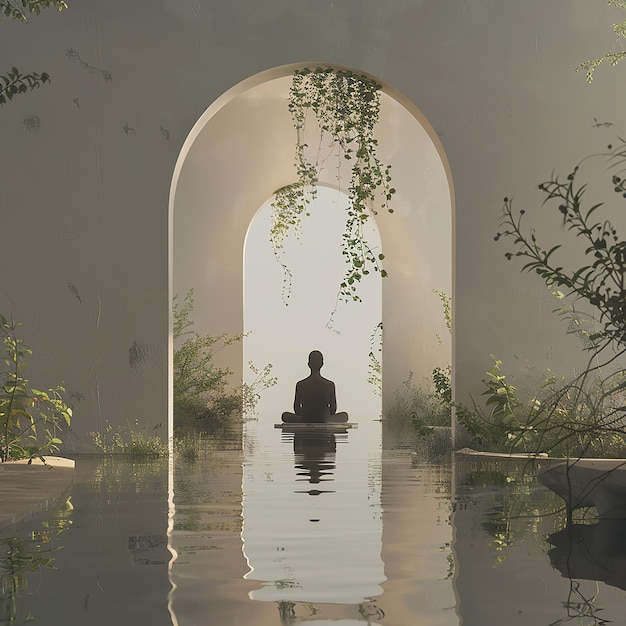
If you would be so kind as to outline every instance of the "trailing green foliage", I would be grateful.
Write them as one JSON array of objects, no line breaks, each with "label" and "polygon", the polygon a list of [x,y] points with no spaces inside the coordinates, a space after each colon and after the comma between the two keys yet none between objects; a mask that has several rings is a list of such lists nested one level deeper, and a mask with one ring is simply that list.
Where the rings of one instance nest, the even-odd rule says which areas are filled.
[{"label": "trailing green foliage", "polygon": [[17,337],[16,330],[19,324],[0,315],[0,333],[5,351],[5,356],[2,362],[4,367],[0,371],[0,461],[38,457],[57,450],[62,442],[59,435],[62,424],[70,425],[72,411],[63,400],[64,388],[60,385],[43,392],[32,388],[28,379],[24,378],[24,371],[27,367],[26,356],[32,354],[32,350]]},{"label": "trailing green foliage", "polygon": [[433,289],[433,293],[437,294],[440,300],[442,306],[445,324],[447,329],[451,332],[452,328],[452,321],[451,298],[444,291]]},{"label": "trailing green foliage", "polygon": [[[283,299],[288,299],[292,276],[281,256],[284,239],[291,229],[300,230],[302,216],[315,196],[321,168],[328,157],[321,154],[324,138],[329,135],[338,158],[351,161],[351,178],[348,187],[349,205],[345,230],[342,236],[342,251],[348,267],[339,289],[339,299],[360,301],[357,291],[358,282],[371,271],[379,271],[383,277],[388,273],[380,266],[385,257],[371,249],[362,230],[369,217],[376,214],[376,202],[383,209],[393,212],[389,204],[395,190],[391,186],[390,166],[382,163],[376,154],[378,142],[374,135],[374,129],[379,120],[380,111],[379,84],[368,77],[327,67],[297,69],[294,75],[289,95],[289,108],[296,131],[296,169],[299,181],[276,191],[272,209],[272,223],[270,238],[276,256],[284,270]],[[320,135],[317,149],[309,150],[306,135],[309,113],[315,117]]]},{"label": "trailing green foliage", "polygon": [[176,295],[173,303],[174,315],[173,336],[175,342],[180,342],[174,353],[174,415],[177,428],[194,424],[203,427],[223,423],[234,417],[240,417],[245,413],[253,411],[260,396],[261,391],[276,384],[276,378],[271,376],[271,363],[260,370],[249,364],[256,377],[250,385],[229,386],[229,377],[233,374],[229,369],[216,367],[213,358],[218,351],[242,340],[244,335],[231,336],[224,334],[217,336],[201,336],[192,330],[193,322],[190,318],[193,308],[193,290],[189,290],[181,306]]},{"label": "trailing green foliage", "polygon": [[378,355],[382,353],[382,336],[383,324],[381,321],[375,328],[370,337],[370,351],[368,356],[369,360],[368,369],[368,382],[373,386],[375,395],[382,396],[382,362]]},{"label": "trailing green foliage", "polygon": [[[13,66],[10,71],[5,74],[0,74],[0,107],[5,104],[16,96],[50,82],[50,77],[46,72],[25,74]],[[39,15],[43,9],[54,7],[61,11],[67,8],[67,4],[62,0],[0,0],[0,15],[22,22],[27,22],[30,14]]]},{"label": "trailing green foliage", "polygon": [[[605,62],[612,66],[616,65],[626,57],[626,51],[620,51],[616,52],[610,51],[597,58],[585,61],[576,68],[576,72],[584,71],[586,74],[586,79],[588,83],[592,82],[594,77],[594,73],[597,68]],[[613,23],[612,27],[615,37],[614,47],[618,45],[623,38],[626,38],[626,19],[621,22]],[[626,11],[626,3],[622,0],[608,0],[608,5],[617,7]]]}]

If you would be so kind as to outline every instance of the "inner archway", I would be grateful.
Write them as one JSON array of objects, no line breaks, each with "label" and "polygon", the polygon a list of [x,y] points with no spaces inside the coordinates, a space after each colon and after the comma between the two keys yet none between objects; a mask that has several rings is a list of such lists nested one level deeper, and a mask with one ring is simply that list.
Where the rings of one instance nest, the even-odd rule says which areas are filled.
[{"label": "inner archway", "polygon": [[[243,249],[248,226],[255,212],[275,191],[297,179],[293,162],[295,135],[288,108],[288,97],[293,71],[303,64],[276,68],[254,76],[233,87],[207,109],[191,131],[181,151],[173,177],[170,198],[170,302],[174,294],[185,294],[193,287],[196,298],[194,314],[195,328],[201,334],[239,334],[244,330]],[[379,214],[378,225],[386,257],[385,268],[389,273],[382,286],[384,337],[382,411],[394,401],[395,392],[412,371],[415,381],[430,377],[433,368],[452,363],[452,339],[446,328],[436,290],[452,295],[452,243],[453,192],[446,159],[436,134],[418,109],[392,87],[384,84],[380,93],[381,109],[377,130],[379,159],[392,165],[394,185],[394,214]],[[235,371],[235,382],[243,380],[244,361],[242,348],[221,353],[219,364]],[[170,400],[169,433],[173,433],[172,388],[172,363],[173,345],[170,334]],[[320,177],[320,184],[335,184],[334,173]]]},{"label": "inner archway", "polygon": [[[258,375],[254,372],[270,362],[278,384],[262,393],[257,409],[260,416],[271,415],[275,422],[282,411],[291,410],[295,381],[308,375],[306,360],[310,350],[318,349],[326,356],[322,374],[336,382],[338,410],[347,410],[354,418],[379,419],[381,411],[381,381],[376,379],[376,362],[369,356],[371,351],[378,364],[382,358],[382,294],[380,273],[374,273],[364,276],[359,287],[361,302],[337,300],[338,290],[345,271],[345,262],[341,249],[341,236],[345,225],[348,196],[340,190],[319,186],[310,208],[310,215],[304,218],[301,235],[293,234],[285,243],[282,257],[292,277],[291,283],[285,284],[285,272],[276,258],[269,239],[271,224],[271,200],[265,203],[254,216],[246,237],[244,269],[244,382],[252,385]],[[372,250],[382,252],[379,232],[372,220],[366,224],[366,238]]]}]

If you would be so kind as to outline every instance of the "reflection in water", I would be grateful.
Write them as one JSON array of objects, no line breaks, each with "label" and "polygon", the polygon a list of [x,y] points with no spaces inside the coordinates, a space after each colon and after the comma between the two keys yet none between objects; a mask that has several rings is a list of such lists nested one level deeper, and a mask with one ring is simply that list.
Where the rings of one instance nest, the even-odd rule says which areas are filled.
[{"label": "reflection in water", "polygon": [[57,626],[129,624],[173,625],[167,610],[167,594],[170,588],[167,572],[168,553],[166,549],[167,489],[167,463],[135,463],[124,457],[84,457],[76,458],[74,483],[68,503],[41,513],[4,532],[5,540],[0,542],[0,575],[2,583],[0,624],[20,624],[26,621]]},{"label": "reflection in water", "polygon": [[602,520],[594,524],[580,524],[570,523],[563,529],[548,536],[547,540],[553,546],[548,555],[552,564],[561,574],[571,582],[568,598],[563,604],[567,612],[567,617],[562,622],[572,621],[577,618],[586,618],[586,624],[600,625],[609,623],[603,619],[603,607],[596,605],[599,593],[599,585],[584,590],[579,580],[599,581],[626,591],[626,520]]},{"label": "reflection in water", "polygon": [[623,622],[624,590],[626,586],[626,523],[622,520],[596,520],[589,510],[576,510],[573,522],[568,525],[568,515],[562,499],[539,483],[537,475],[549,461],[491,460],[458,455],[456,463],[456,495],[454,507],[455,547],[459,569],[454,579],[459,600],[458,609],[464,625],[505,624],[512,626],[577,624],[587,626]]},{"label": "reflection in water", "polygon": [[[297,431],[292,434],[295,466],[297,474],[296,482],[306,481],[312,485],[318,485],[323,482],[333,482],[333,471],[335,467],[336,448],[337,444],[335,432],[314,431]],[[325,493],[333,493],[335,490],[314,488],[303,491],[295,491],[315,496]],[[290,437],[286,432],[283,436],[283,441],[289,441]]]},{"label": "reflection in water", "polygon": [[316,427],[310,430],[278,433],[272,426],[249,422],[245,438],[253,444],[244,464],[243,495],[243,533],[244,551],[250,570],[245,576],[246,580],[257,581],[257,587],[249,593],[251,599],[278,603],[281,619],[286,624],[300,610],[295,603],[308,603],[315,611],[318,603],[358,605],[381,593],[381,584],[385,579],[381,554],[382,513],[380,503],[380,433],[376,436],[376,426],[352,431],[349,438],[346,429]]},{"label": "reflection in water", "polygon": [[[450,548],[450,467],[426,464],[412,465],[409,450],[382,457],[379,421],[360,422],[358,428],[345,432],[282,434],[268,421],[265,428],[261,419],[247,423],[243,452],[212,450],[193,465],[176,459],[173,477],[171,548],[177,558],[170,564],[171,608],[178,625],[215,624],[222,626],[376,626],[457,626],[451,580],[447,577]],[[383,490],[382,474],[387,471]]]},{"label": "reflection in water", "polygon": [[366,626],[458,626],[460,617],[464,626],[599,626],[606,623],[622,624],[626,595],[626,522],[600,519],[578,510],[569,526],[563,500],[536,482],[537,465],[511,461],[457,460],[455,467],[404,451],[380,453],[363,426],[348,432],[283,437],[274,430],[259,433],[257,424],[250,425],[245,454],[238,448],[203,450],[197,463],[175,460],[169,541],[174,561],[165,548],[167,467],[157,463],[133,463],[126,459],[78,459],[70,506],[29,519],[0,540],[0,624],[17,624],[33,616],[36,623],[100,626],[115,624],[254,626]]},{"label": "reflection in water", "polygon": [[609,585],[626,590],[626,520],[615,520],[601,519],[597,524],[571,524],[559,531],[548,536],[548,542],[553,546],[548,555],[553,566],[559,570],[564,577],[570,578],[602,581]]},{"label": "reflection in water", "polygon": [[72,524],[71,515],[73,509],[70,496],[48,518],[41,521],[27,523],[22,526],[23,532],[19,535],[0,538],[0,624],[20,624],[35,619],[28,602],[29,580],[42,568],[55,569],[55,553],[62,548],[59,536]]}]

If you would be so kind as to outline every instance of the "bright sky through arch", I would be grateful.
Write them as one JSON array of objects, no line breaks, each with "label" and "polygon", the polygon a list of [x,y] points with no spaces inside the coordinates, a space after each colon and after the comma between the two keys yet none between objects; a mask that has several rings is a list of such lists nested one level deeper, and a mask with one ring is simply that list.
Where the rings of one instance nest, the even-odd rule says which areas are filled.
[{"label": "bright sky through arch", "polygon": [[[308,375],[307,356],[312,349],[320,349],[326,360],[321,374],[336,382],[338,409],[348,411],[351,417],[378,418],[381,410],[381,400],[367,381],[371,335],[382,320],[382,292],[380,274],[373,272],[363,278],[358,287],[362,302],[339,303],[331,330],[327,326],[332,311],[336,307],[338,288],[347,267],[341,252],[341,243],[346,217],[347,196],[340,191],[320,186],[317,195],[310,208],[310,216],[303,216],[300,239],[292,232],[285,241],[283,258],[293,274],[291,293],[286,307],[282,298],[283,272],[274,255],[269,239],[271,220],[271,201],[267,202],[257,213],[250,226],[245,243],[244,276],[244,330],[251,333],[244,341],[244,380],[249,383],[253,375],[247,365],[250,360],[258,367],[272,362],[272,373],[278,377],[278,385],[264,393],[258,412],[278,414],[292,408],[295,382]],[[366,225],[366,237],[374,250],[381,251],[379,232],[372,219]],[[379,349],[380,337],[378,332],[374,350]]]}]

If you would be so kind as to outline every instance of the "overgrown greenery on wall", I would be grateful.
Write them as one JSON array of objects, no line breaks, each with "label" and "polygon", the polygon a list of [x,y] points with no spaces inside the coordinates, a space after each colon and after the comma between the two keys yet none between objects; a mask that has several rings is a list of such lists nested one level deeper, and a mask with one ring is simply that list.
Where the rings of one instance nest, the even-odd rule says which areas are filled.
[{"label": "overgrown greenery on wall", "polygon": [[[623,39],[626,38],[626,19],[612,24],[612,29],[615,35],[615,40],[611,49],[607,52],[599,57],[582,62],[576,69],[577,72],[585,71],[586,79],[590,84],[593,80],[595,71],[602,64],[607,63],[612,66],[616,65],[626,57],[626,51],[620,50],[614,50],[623,43]],[[623,0],[608,0],[608,5],[616,7],[626,11],[626,2]]]},{"label": "overgrown greenery on wall", "polygon": [[58,450],[62,441],[59,436],[63,425],[69,426],[73,412],[63,399],[66,390],[60,385],[43,391],[32,388],[29,381],[24,375],[27,364],[27,356],[33,353],[16,334],[19,324],[0,315],[0,334],[5,353],[0,371],[0,461],[38,457]]},{"label": "overgrown greenery on wall", "polygon": [[[0,106],[4,105],[18,95],[50,82],[50,76],[45,72],[38,73],[34,72],[24,74],[17,67],[13,67],[4,74],[0,74]],[[42,10],[53,7],[60,11],[67,9],[67,4],[62,0],[0,0],[0,15],[4,16],[22,23],[26,23],[31,15],[39,15]]]},{"label": "overgrown greenery on wall", "polygon": [[[377,155],[378,141],[374,132],[380,116],[380,85],[370,78],[349,71],[325,67],[305,68],[295,71],[289,94],[289,108],[296,131],[295,162],[298,181],[277,190],[272,205],[272,222],[270,238],[275,254],[284,271],[283,300],[287,302],[290,292],[292,275],[283,258],[283,242],[291,231],[299,232],[312,200],[315,196],[321,170],[332,155],[337,159],[337,185],[346,187],[349,200],[345,230],[342,236],[342,251],[348,267],[339,287],[338,299],[360,301],[357,288],[360,280],[372,271],[387,275],[381,264],[385,256],[372,249],[364,236],[364,223],[380,209],[393,212],[390,202],[395,190],[391,185],[390,165],[383,164]],[[339,175],[342,161],[350,161],[351,173],[350,180],[345,186]],[[325,150],[330,142],[331,155]]]}]

